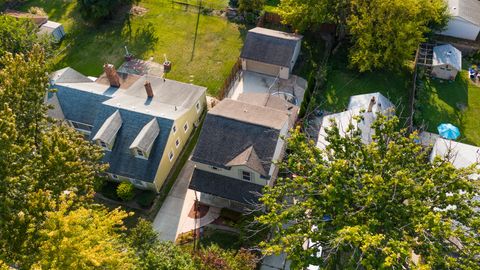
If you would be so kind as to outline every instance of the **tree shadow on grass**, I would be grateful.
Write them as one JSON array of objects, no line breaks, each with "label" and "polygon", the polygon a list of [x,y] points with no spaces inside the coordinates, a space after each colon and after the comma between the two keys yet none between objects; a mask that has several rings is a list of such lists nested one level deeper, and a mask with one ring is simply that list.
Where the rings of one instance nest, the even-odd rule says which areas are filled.
[{"label": "tree shadow on grass", "polygon": [[153,24],[149,23],[137,28],[132,28],[130,15],[124,11],[123,15],[118,13],[114,20],[107,21],[96,27],[89,27],[80,23],[76,27],[65,41],[65,46],[60,59],[56,65],[57,69],[62,68],[68,65],[86,75],[97,76],[101,74],[103,64],[107,62],[118,66],[124,62],[124,57],[126,53],[125,46],[127,46],[130,52],[136,57],[142,59],[147,51],[151,51],[159,40]]}]

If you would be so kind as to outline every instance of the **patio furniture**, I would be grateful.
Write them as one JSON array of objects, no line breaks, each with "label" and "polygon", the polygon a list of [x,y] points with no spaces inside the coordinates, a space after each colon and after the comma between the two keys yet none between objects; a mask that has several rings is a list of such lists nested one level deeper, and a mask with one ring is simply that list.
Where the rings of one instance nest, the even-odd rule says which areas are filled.
[{"label": "patio furniture", "polygon": [[458,128],[455,126],[449,123],[442,123],[444,124],[440,124],[437,128],[438,131],[440,136],[446,139],[454,140],[458,138],[460,136],[460,132]]}]

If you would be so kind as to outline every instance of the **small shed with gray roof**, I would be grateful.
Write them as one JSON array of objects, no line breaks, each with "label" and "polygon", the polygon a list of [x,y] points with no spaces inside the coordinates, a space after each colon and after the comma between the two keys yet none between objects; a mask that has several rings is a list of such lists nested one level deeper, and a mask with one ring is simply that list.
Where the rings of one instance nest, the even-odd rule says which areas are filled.
[{"label": "small shed with gray roof", "polygon": [[278,31],[259,27],[249,30],[240,57],[242,61],[242,69],[282,78],[283,79],[288,79],[300,52],[302,36],[295,34]]},{"label": "small shed with gray roof", "polygon": [[453,46],[449,44],[437,46],[436,45],[433,49],[432,70],[431,75],[434,77],[447,80],[455,80],[457,73],[461,70],[462,66],[462,53],[458,49]]},{"label": "small shed with gray roof", "polygon": [[450,36],[463,39],[470,40],[475,40],[479,38],[480,28],[480,0],[447,0],[448,4],[448,10],[451,16],[447,26],[445,30],[440,33],[443,35]]}]

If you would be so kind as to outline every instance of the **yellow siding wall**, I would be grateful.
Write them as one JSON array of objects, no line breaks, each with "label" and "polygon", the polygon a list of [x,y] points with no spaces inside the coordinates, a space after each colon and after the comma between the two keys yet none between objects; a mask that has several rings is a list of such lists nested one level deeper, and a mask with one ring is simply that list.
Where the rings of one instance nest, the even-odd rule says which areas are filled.
[{"label": "yellow siding wall", "polygon": [[[164,152],[162,157],[156,174],[155,181],[155,187],[157,192],[159,191],[166,179],[169,173],[182,150],[189,137],[194,129],[194,123],[196,123],[201,115],[203,110],[206,108],[206,96],[204,93],[199,99],[200,107],[198,113],[196,108],[195,103],[192,108],[183,115],[174,121],[174,125],[176,126],[176,134],[173,133],[173,127],[170,133],[170,135],[167,141]],[[173,151],[174,157],[171,162],[169,159],[169,155],[170,151]],[[178,148],[174,145],[177,138],[181,139]],[[184,124],[188,121],[188,128],[187,132],[184,132]]]}]

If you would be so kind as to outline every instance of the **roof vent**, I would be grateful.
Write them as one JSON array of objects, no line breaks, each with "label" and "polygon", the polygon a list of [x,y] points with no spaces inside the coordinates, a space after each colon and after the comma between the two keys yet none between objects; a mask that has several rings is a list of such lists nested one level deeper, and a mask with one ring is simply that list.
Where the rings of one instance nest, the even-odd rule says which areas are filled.
[{"label": "roof vent", "polygon": [[115,87],[120,87],[120,78],[113,64],[104,64],[103,68],[106,75],[110,84],[110,86]]}]

